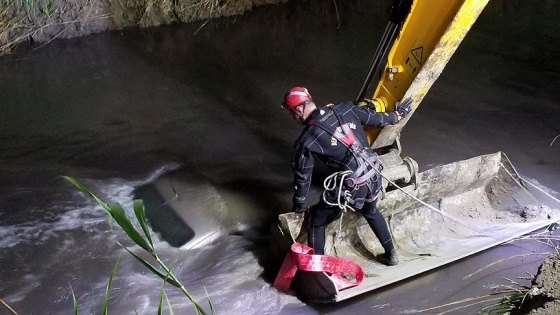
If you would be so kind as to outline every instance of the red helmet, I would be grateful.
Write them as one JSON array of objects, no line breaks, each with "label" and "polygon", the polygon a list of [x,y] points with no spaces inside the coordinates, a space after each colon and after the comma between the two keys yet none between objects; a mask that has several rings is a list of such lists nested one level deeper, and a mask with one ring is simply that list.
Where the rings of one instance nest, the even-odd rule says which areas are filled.
[{"label": "red helmet", "polygon": [[283,108],[291,109],[301,105],[309,103],[312,99],[312,98],[307,89],[303,87],[294,87],[287,92],[284,97],[284,100],[282,104]]}]

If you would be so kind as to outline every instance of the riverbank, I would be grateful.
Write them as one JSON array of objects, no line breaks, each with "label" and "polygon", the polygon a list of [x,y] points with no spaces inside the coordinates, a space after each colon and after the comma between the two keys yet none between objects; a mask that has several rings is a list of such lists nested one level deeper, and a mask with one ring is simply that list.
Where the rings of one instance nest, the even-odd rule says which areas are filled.
[{"label": "riverbank", "polygon": [[560,273],[560,254],[555,254],[548,257],[540,266],[536,275],[532,280],[531,286],[523,297],[520,304],[510,313],[513,315],[551,315],[560,314],[560,277],[558,276]]},{"label": "riverbank", "polygon": [[0,10],[0,55],[8,53],[18,45],[24,42],[35,44],[45,43],[57,38],[72,38],[86,35],[131,27],[150,27],[169,24],[208,20],[214,18],[241,14],[258,6],[288,2],[288,0],[232,0],[228,1],[212,0],[32,0],[26,1],[8,0],[1,3]]}]

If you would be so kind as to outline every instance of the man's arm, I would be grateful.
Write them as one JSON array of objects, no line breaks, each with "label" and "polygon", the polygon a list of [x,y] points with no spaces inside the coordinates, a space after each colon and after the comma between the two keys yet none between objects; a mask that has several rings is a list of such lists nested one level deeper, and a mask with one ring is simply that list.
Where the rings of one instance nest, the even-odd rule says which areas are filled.
[{"label": "man's arm", "polygon": [[373,109],[354,105],[352,111],[357,117],[363,125],[370,126],[374,126],[383,127],[392,124],[390,125],[396,124],[399,120],[399,116],[397,112],[378,112]]},{"label": "man's arm", "polygon": [[396,109],[395,111],[387,112],[378,112],[373,109],[368,107],[354,106],[353,109],[354,114],[358,117],[363,125],[383,127],[389,124],[393,125],[399,122],[403,118],[411,112],[412,108],[412,101],[409,97],[401,102],[397,102],[395,105]]},{"label": "man's arm", "polygon": [[297,212],[301,212],[305,211],[305,200],[310,187],[312,174],[314,163],[314,159],[310,151],[306,148],[298,141],[296,145],[292,167],[294,174],[294,180],[295,190],[292,202],[293,202],[293,211]]}]

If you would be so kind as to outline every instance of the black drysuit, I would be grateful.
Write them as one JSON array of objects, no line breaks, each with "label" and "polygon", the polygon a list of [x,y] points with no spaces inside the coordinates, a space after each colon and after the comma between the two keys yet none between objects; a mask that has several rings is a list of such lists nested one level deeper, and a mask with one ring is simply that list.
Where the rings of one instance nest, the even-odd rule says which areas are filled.
[{"label": "black drysuit", "polygon": [[[344,171],[354,171],[350,177],[357,177],[368,172],[374,176],[361,176],[368,179],[364,182],[345,189],[352,192],[350,205],[362,214],[383,246],[386,252],[390,252],[393,248],[390,234],[385,220],[376,207],[377,198],[381,185],[381,179],[378,174],[373,172],[370,164],[364,169],[364,161],[357,161],[361,158],[353,153],[348,145],[343,144],[358,141],[358,147],[367,151],[371,164],[379,163],[373,150],[369,147],[366,135],[363,129],[363,125],[374,126],[384,126],[397,123],[398,119],[396,112],[379,113],[372,109],[357,106],[350,102],[346,102],[332,107],[320,107],[313,111],[305,121],[306,125],[295,145],[295,152],[293,164],[295,190],[293,201],[295,208],[302,208],[304,204],[310,186],[315,157],[326,163],[333,172]],[[327,225],[337,219],[342,210],[337,206],[328,205],[322,198],[317,204],[310,208],[308,220],[309,235],[308,240],[309,246],[313,248],[316,254],[324,254],[325,236],[325,229]],[[338,198],[337,192],[330,191],[325,195],[330,203],[336,203]],[[376,162],[371,163],[372,159]]]}]

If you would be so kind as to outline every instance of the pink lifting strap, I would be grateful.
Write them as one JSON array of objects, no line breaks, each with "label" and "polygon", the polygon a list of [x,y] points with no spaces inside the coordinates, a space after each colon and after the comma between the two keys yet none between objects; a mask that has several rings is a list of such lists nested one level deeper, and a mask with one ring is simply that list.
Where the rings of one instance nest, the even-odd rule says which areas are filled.
[{"label": "pink lifting strap", "polygon": [[[274,282],[273,286],[278,289],[287,291],[297,270],[317,272],[325,272],[329,277],[339,291],[359,285],[362,282],[364,275],[362,268],[356,263],[348,259],[344,258],[325,255],[315,255],[312,248],[300,243],[295,242],[291,247],[291,251],[287,253],[279,272]],[[355,281],[348,280],[344,275],[351,276]]]}]

